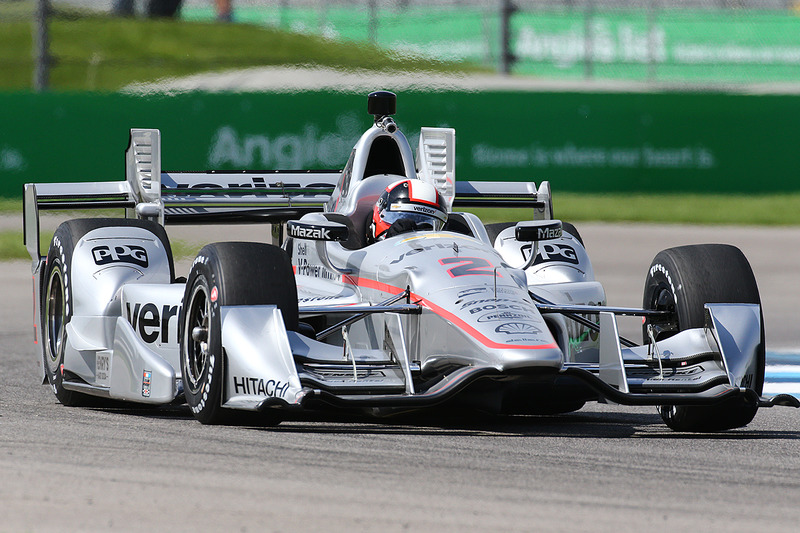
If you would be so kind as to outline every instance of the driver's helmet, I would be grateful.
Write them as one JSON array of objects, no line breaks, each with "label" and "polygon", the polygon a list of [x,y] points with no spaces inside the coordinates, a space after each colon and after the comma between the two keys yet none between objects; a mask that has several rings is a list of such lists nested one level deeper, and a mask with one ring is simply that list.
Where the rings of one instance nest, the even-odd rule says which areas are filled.
[{"label": "driver's helmet", "polygon": [[389,185],[381,195],[373,208],[373,218],[369,230],[368,238],[373,241],[406,231],[423,230],[439,231],[447,220],[447,210],[445,201],[434,186],[426,182],[416,179],[405,179]]}]

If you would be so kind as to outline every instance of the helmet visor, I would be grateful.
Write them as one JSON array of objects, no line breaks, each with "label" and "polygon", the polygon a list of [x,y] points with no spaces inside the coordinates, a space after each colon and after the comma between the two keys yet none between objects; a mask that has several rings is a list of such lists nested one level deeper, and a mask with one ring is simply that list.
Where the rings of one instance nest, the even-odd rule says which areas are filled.
[{"label": "helmet visor", "polygon": [[395,222],[401,219],[415,222],[419,230],[432,230],[437,231],[441,229],[443,225],[443,221],[436,217],[428,214],[408,211],[393,211],[385,210],[380,215],[381,219],[387,226],[391,226]]}]

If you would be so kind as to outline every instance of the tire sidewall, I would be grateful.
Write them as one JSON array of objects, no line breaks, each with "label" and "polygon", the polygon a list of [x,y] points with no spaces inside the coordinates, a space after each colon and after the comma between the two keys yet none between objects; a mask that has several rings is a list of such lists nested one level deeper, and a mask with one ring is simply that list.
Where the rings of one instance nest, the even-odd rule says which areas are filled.
[{"label": "tire sidewall", "polygon": [[[205,254],[198,256],[193,265],[187,280],[181,317],[181,339],[180,350],[181,372],[184,382],[184,396],[195,417],[203,423],[215,423],[220,418],[223,386],[223,363],[220,308],[221,304],[221,292],[216,274],[220,269],[210,268],[208,263],[217,257],[204,248]],[[187,367],[188,358],[187,351],[191,340],[191,328],[188,322],[192,316],[192,310],[193,298],[198,290],[204,290],[209,308],[208,327],[208,354],[195,392],[187,381],[189,375]],[[215,299],[211,296],[214,292],[218,295]]]},{"label": "tire sidewall", "polygon": [[[43,367],[49,383],[58,400],[65,405],[73,405],[77,403],[78,394],[63,388],[63,367],[66,342],[66,328],[72,317],[73,312],[71,278],[71,264],[74,246],[73,236],[69,226],[61,225],[55,232],[47,255],[44,279],[44,288],[41,292],[40,313],[40,321],[42,330],[43,350]],[[63,311],[59,354],[53,354],[50,347],[52,343],[48,313],[48,302],[51,283],[56,275],[60,276],[63,294]]]}]

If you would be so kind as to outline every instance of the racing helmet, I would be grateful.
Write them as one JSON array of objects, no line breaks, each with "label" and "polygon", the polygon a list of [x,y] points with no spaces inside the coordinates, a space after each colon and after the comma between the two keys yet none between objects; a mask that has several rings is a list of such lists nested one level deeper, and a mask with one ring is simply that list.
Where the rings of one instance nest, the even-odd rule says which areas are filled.
[{"label": "racing helmet", "polygon": [[423,230],[427,229],[437,231],[441,229],[447,219],[447,209],[444,199],[433,185],[418,179],[404,179],[389,185],[380,196],[373,209],[373,217],[368,236],[372,241],[386,236],[387,231],[398,221],[404,222],[413,229]]}]

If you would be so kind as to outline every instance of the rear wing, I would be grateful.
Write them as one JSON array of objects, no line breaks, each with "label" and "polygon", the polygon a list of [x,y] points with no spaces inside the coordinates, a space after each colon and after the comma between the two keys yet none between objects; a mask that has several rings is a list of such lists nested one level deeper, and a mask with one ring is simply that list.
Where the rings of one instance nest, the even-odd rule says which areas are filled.
[{"label": "rear wing", "polygon": [[[46,210],[124,208],[127,216],[154,220],[161,224],[248,223],[278,224],[300,217],[309,212],[324,211],[341,174],[341,170],[303,171],[250,171],[166,172],[161,170],[161,154],[160,131],[156,129],[131,129],[129,143],[125,153],[125,181],[113,182],[41,183],[24,185],[24,243],[35,263],[40,260],[39,211]],[[526,207],[535,209],[535,218],[552,218],[549,183],[543,182],[537,191],[534,183],[512,182],[466,182],[455,182],[454,207]]]}]

